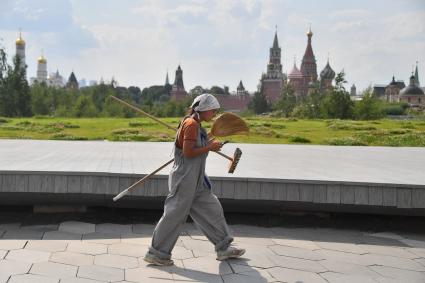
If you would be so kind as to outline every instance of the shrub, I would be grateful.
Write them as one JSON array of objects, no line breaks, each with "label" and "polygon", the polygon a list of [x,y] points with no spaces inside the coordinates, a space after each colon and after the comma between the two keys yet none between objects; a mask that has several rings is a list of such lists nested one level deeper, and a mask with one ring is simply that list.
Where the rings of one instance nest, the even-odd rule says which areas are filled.
[{"label": "shrub", "polygon": [[297,136],[292,136],[294,137],[290,137],[289,140],[290,141],[296,143],[310,143],[312,142],[308,139],[303,137]]},{"label": "shrub", "polygon": [[368,144],[356,138],[350,137],[346,137],[348,138],[334,138],[325,140],[325,143],[330,145],[343,146],[367,146]]}]

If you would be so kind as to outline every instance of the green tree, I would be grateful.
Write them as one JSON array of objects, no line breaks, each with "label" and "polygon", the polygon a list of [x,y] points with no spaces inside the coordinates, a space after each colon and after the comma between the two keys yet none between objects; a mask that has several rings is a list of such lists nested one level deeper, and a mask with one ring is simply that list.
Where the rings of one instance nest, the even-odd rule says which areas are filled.
[{"label": "green tree", "polygon": [[354,115],[355,119],[362,120],[370,120],[382,118],[384,116],[383,107],[383,102],[373,94],[373,89],[370,87],[363,92],[363,96],[362,100],[356,102],[354,108]]},{"label": "green tree", "polygon": [[263,91],[258,91],[254,93],[254,96],[249,105],[249,109],[251,109],[257,114],[259,114],[270,111],[270,106],[265,96],[262,92]]},{"label": "green tree", "polygon": [[282,93],[280,98],[277,102],[274,108],[276,110],[281,111],[281,112],[284,117],[289,117],[296,105],[296,98],[294,93],[294,89],[289,84],[285,84],[284,89],[283,87]]},{"label": "green tree", "polygon": [[50,90],[45,84],[42,84],[34,83],[30,89],[31,101],[31,105],[32,113],[35,115],[50,115],[52,110],[52,94]]},{"label": "green tree", "polygon": [[324,118],[349,119],[353,118],[353,108],[354,104],[351,100],[349,93],[345,89],[344,84],[346,83],[344,71],[339,72],[335,79],[336,85],[329,91],[325,94],[323,100],[321,104],[321,113]]},{"label": "green tree", "polygon": [[10,117],[31,116],[31,99],[29,87],[26,77],[26,68],[21,68],[21,61],[19,56],[15,56],[13,62],[13,66],[10,66],[7,62],[7,55],[2,47],[0,49],[0,115]]},{"label": "green tree", "polygon": [[96,117],[97,113],[96,108],[92,101],[89,97],[84,95],[80,95],[77,99],[72,111],[74,117]]}]

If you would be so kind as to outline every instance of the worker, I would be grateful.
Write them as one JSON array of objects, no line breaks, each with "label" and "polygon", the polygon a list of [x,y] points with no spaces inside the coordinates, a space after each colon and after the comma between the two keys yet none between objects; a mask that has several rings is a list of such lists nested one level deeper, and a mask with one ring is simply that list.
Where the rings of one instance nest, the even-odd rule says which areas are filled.
[{"label": "worker", "polygon": [[154,265],[173,265],[171,254],[182,229],[189,215],[208,239],[214,244],[217,255],[216,260],[223,260],[240,257],[244,254],[245,250],[231,246],[233,239],[230,235],[221,204],[212,191],[212,184],[205,172],[206,161],[209,151],[220,151],[223,144],[216,140],[209,140],[206,130],[200,124],[204,121],[211,121],[218,111],[220,107],[218,100],[212,94],[202,94],[195,98],[186,117],[180,122],[174,144],[174,163],[169,176],[169,192],[164,205],[164,212],[153,233],[152,243],[143,260]]}]

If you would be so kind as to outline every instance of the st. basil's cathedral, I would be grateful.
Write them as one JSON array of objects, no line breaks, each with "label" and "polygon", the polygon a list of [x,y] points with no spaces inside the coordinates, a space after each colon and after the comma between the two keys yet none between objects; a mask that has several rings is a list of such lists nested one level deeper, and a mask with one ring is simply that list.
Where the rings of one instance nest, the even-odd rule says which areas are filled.
[{"label": "st. basil's cathedral", "polygon": [[[313,51],[312,42],[313,33],[310,28],[307,34],[307,44],[301,64],[300,70],[298,68],[295,61],[291,72],[287,75],[282,72],[281,55],[281,49],[278,42],[277,30],[275,34],[272,47],[270,48],[269,57],[269,61],[267,65],[267,73],[263,73],[260,80],[259,90],[262,92],[270,103],[274,103],[279,99],[285,84],[289,84],[293,89],[296,97],[299,98],[307,96],[310,88],[318,82],[317,66],[315,56]],[[332,87],[332,82],[335,77],[335,73],[331,67],[328,60],[327,64],[320,74],[320,79],[319,83],[321,88],[328,88]]]}]

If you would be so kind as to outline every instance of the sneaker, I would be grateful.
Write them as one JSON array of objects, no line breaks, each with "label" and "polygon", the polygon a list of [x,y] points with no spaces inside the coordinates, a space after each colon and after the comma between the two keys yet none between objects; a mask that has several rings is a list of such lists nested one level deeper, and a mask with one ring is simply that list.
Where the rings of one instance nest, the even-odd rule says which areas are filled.
[{"label": "sneaker", "polygon": [[220,261],[225,260],[231,258],[237,258],[241,256],[245,253],[245,249],[240,249],[233,247],[229,246],[226,250],[221,251],[217,251],[217,257],[216,259]]},{"label": "sneaker", "polygon": [[151,264],[158,266],[170,266],[174,264],[173,260],[169,259],[162,259],[157,257],[150,253],[147,253],[144,258],[144,262],[145,261]]}]

